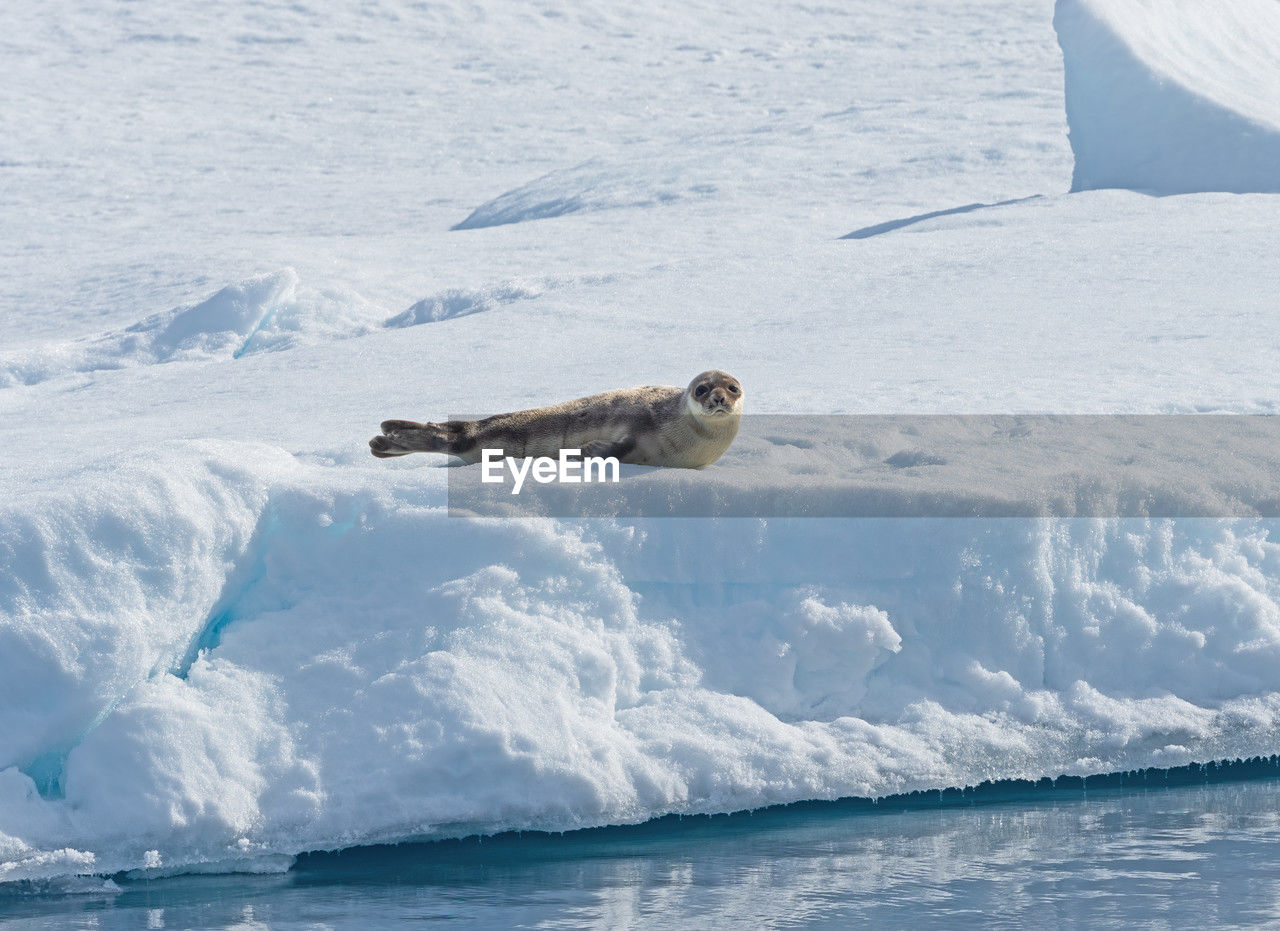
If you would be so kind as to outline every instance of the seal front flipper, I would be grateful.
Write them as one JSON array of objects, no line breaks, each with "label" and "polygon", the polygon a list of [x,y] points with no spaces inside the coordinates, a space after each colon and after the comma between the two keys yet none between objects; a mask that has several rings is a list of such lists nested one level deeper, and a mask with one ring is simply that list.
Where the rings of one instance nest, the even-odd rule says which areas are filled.
[{"label": "seal front flipper", "polygon": [[579,459],[592,458],[615,458],[620,460],[634,449],[637,441],[631,436],[626,436],[618,440],[609,440],[601,439],[590,441],[582,445]]}]

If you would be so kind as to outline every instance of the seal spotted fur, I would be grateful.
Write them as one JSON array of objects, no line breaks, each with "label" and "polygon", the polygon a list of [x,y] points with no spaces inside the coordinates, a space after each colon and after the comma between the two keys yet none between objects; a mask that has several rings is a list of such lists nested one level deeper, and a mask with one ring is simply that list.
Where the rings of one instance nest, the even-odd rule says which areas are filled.
[{"label": "seal spotted fur", "polygon": [[418,452],[438,452],[455,456],[467,463],[479,462],[485,449],[500,449],[506,458],[558,457],[562,449],[580,449],[583,456],[616,458],[622,463],[695,469],[715,462],[729,447],[739,428],[743,395],[739,381],[721,370],[702,372],[684,389],[672,386],[645,386],[611,391],[541,408],[496,415],[478,421],[458,420],[435,424],[392,419],[381,423],[382,435],[370,439],[371,454],[382,459]]}]

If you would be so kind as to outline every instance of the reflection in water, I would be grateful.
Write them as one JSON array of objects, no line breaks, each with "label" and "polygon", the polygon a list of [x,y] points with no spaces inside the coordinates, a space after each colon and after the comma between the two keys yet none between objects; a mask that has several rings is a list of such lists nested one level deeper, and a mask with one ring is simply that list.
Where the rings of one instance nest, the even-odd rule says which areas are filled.
[{"label": "reflection in water", "polygon": [[350,850],[346,853],[303,857],[289,874],[270,876],[195,876],[143,882],[120,880],[121,892],[111,896],[0,895],[0,915],[12,920],[3,927],[189,928],[371,928],[407,920],[452,918],[455,926],[620,927],[705,927],[709,924],[840,927],[857,920],[921,926],[1071,924],[1090,926],[1257,924],[1280,921],[1280,780],[1171,789],[1093,793],[1068,800],[1036,797],[992,805],[899,811],[833,804],[709,818],[666,819],[632,828]]}]

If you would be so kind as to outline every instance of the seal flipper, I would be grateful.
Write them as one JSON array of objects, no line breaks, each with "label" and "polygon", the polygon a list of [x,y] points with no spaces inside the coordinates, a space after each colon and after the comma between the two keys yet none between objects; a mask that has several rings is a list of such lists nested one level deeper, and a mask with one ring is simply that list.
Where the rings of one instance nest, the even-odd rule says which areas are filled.
[{"label": "seal flipper", "polygon": [[381,423],[382,435],[369,440],[369,446],[374,457],[386,458],[404,455],[413,452],[435,452],[464,456],[474,445],[474,424],[466,421],[450,421],[443,424],[423,423],[401,420],[388,420]]},{"label": "seal flipper", "polygon": [[407,455],[412,451],[410,450],[396,448],[390,440],[385,436],[378,436],[371,439],[369,443],[372,455],[378,458],[389,458]]},{"label": "seal flipper", "polygon": [[372,454],[378,458],[388,458],[402,456],[417,451],[445,451],[439,448],[439,438],[434,425],[402,420],[386,420],[380,424],[383,435],[372,438],[369,443]]},{"label": "seal flipper", "polygon": [[384,434],[390,434],[395,432],[411,430],[420,430],[427,424],[404,420],[386,420],[381,423],[380,428]]},{"label": "seal flipper", "polygon": [[634,449],[636,445],[636,439],[630,435],[617,440],[608,440],[602,439],[590,441],[582,445],[580,459],[591,458],[616,458],[620,460]]}]

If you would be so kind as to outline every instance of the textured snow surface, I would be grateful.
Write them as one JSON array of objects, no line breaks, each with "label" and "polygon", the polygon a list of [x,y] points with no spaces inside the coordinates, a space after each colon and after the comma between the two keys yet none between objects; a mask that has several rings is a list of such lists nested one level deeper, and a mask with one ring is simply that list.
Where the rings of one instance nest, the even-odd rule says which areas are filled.
[{"label": "textured snow surface", "polygon": [[[364,446],[381,419],[517,409],[629,384],[680,384],[712,365],[735,373],[754,413],[1276,412],[1280,389],[1276,198],[1260,194],[1152,198],[1125,190],[1064,194],[1072,181],[1060,54],[1048,6],[995,1],[835,6],[683,3],[628,8],[382,3],[332,12],[304,3],[5,9],[0,37],[0,189],[0,533],[0,881],[118,871],[282,870],[299,850],[527,827],[566,828],[781,802],[1274,753],[1280,705],[1280,540],[1266,520],[462,520],[446,516],[446,468],[424,456],[379,463]],[[740,474],[743,496],[811,474],[822,451],[746,443],[720,468],[645,481],[679,483]]]},{"label": "textured snow surface", "polygon": [[209,440],[156,457],[116,456],[80,476],[72,489],[44,489],[4,514],[0,553],[16,571],[3,582],[4,772],[0,788],[6,878],[144,867],[150,850],[165,867],[260,858],[357,843],[527,827],[560,828],[643,819],[660,812],[731,810],[803,798],[877,794],[1060,772],[1086,773],[1255,753],[1274,740],[1280,705],[1273,682],[1280,659],[1280,551],[1264,524],[1245,522],[859,520],[588,522],[457,520],[444,515],[442,469],[404,469],[389,480],[372,469],[300,462],[275,447]]},{"label": "textured snow surface", "polygon": [[1280,4],[1272,0],[1227,0],[1214,4],[1189,0],[1057,0],[1054,22],[1064,55],[1066,107],[1075,162],[1073,190],[1122,187],[1162,194],[1208,191],[1280,191]]}]

